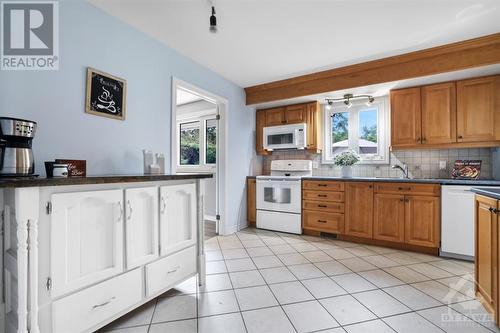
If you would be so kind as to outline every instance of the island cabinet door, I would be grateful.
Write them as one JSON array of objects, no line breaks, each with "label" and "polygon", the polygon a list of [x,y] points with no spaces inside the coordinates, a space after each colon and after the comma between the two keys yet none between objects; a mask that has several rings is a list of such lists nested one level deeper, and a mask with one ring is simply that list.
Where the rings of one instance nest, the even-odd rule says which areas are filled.
[{"label": "island cabinet door", "polygon": [[142,265],[155,259],[158,255],[159,244],[158,237],[158,187],[147,187],[145,188],[139,188],[127,189],[125,192],[125,217],[126,249],[126,266],[129,269]]},{"label": "island cabinet door", "polygon": [[190,184],[181,184],[162,186],[160,189],[160,255],[166,255],[190,246],[196,244],[196,230],[197,212],[196,185],[192,183]]},{"label": "island cabinet door", "polygon": [[437,248],[439,245],[440,234],[439,236],[440,222],[440,197],[420,196],[405,196],[405,243],[420,246]]},{"label": "island cabinet door", "polygon": [[347,235],[366,238],[373,238],[373,183],[353,182],[351,183],[347,183],[345,187],[345,198],[346,203],[345,214],[345,234]]},{"label": "island cabinet door", "polygon": [[497,208],[497,201],[491,198],[476,196],[476,213],[475,232],[476,236],[475,249],[475,268],[476,290],[489,311],[492,311],[495,306],[495,282],[498,266],[498,241],[497,237],[498,229],[497,218],[491,210]]},{"label": "island cabinet door", "polygon": [[97,191],[52,194],[51,199],[52,206],[51,227],[51,261],[52,283],[51,296],[55,297],[89,285],[115,275],[123,271],[123,222],[124,210],[122,190],[105,190]]},{"label": "island cabinet door", "polygon": [[404,242],[405,212],[404,196],[396,194],[375,194],[374,199],[374,239],[401,243]]}]

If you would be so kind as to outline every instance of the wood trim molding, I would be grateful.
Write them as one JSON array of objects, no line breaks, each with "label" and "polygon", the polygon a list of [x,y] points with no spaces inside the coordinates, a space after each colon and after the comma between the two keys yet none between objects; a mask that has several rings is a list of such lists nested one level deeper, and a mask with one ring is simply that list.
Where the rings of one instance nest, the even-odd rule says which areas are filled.
[{"label": "wood trim molding", "polygon": [[500,33],[481,37],[399,55],[314,73],[245,88],[247,105],[274,101],[305,96],[380,83],[389,82],[448,72],[500,63]]}]

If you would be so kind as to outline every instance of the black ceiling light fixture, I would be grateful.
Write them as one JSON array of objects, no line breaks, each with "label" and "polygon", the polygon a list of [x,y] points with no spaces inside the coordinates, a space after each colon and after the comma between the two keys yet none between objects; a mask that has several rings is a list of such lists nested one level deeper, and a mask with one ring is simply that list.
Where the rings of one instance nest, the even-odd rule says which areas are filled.
[{"label": "black ceiling light fixture", "polygon": [[215,9],[215,8],[212,4],[211,9],[210,24],[209,31],[213,33],[216,33],[217,31],[217,20],[215,14],[216,14]]}]

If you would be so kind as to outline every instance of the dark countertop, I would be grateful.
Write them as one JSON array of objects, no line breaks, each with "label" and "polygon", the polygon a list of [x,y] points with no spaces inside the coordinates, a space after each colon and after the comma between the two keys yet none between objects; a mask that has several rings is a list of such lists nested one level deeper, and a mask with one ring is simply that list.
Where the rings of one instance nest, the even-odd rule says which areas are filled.
[{"label": "dark countertop", "polygon": [[338,177],[316,176],[306,177],[302,178],[304,180],[328,180],[351,181],[380,182],[393,182],[416,183],[431,183],[445,185],[465,185],[474,186],[478,185],[487,186],[500,186],[500,180],[490,180],[484,179],[474,180],[470,180],[448,179],[444,178],[440,179],[436,178],[413,178],[411,179],[386,177],[358,177],[346,178]]},{"label": "dark countertop", "polygon": [[477,194],[478,194],[500,200],[500,189],[476,187],[477,188],[472,188],[471,191]]},{"label": "dark countertop", "polygon": [[188,173],[183,174],[165,175],[144,175],[140,174],[134,175],[104,175],[83,177],[63,178],[40,178],[36,177],[12,178],[0,178],[0,188],[40,187],[45,186],[85,185],[92,184],[130,183],[135,182],[146,182],[161,181],[176,180],[195,179],[212,178],[214,174]]},{"label": "dark countertop", "polygon": [[[431,183],[445,185],[457,185],[480,186],[500,186],[500,180],[481,179],[477,180],[463,180],[443,178],[415,178],[411,179],[386,177],[356,177],[348,178],[329,176],[313,176],[309,177],[303,177],[302,180],[328,180],[347,181],[374,182],[392,182],[415,183]],[[250,179],[256,178],[256,176],[246,176]]]}]

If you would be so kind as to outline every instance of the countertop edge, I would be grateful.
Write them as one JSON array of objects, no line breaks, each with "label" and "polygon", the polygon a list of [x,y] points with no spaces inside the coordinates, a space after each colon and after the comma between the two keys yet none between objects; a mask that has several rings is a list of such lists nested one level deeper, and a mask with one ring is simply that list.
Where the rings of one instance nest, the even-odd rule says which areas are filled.
[{"label": "countertop edge", "polygon": [[20,178],[10,179],[8,178],[0,179],[0,188],[12,188],[35,187],[63,186],[80,185],[112,184],[119,183],[155,182],[160,181],[178,180],[201,179],[213,178],[213,174],[196,174],[191,174],[159,175],[120,175],[98,176],[80,177],[58,178],[28,178],[24,179]]},{"label": "countertop edge", "polygon": [[477,194],[500,200],[500,193],[493,192],[485,189],[479,188],[475,187],[477,188],[472,188],[471,191]]}]

